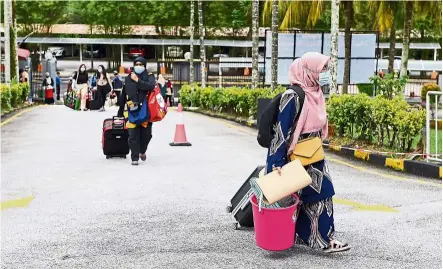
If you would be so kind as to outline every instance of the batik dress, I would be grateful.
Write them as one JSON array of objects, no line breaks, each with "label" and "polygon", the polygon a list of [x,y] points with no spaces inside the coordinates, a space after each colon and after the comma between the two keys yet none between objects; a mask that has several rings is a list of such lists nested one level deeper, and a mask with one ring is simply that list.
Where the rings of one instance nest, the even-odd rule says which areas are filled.
[{"label": "batik dress", "polygon": [[[305,167],[312,180],[312,184],[306,187],[298,192],[300,203],[297,214],[296,231],[296,243],[308,246],[315,249],[326,248],[330,246],[330,242],[334,237],[334,226],[332,197],[335,193],[326,163],[324,160]],[[266,170],[268,172],[272,171],[274,167],[282,167],[289,161],[288,154],[288,149],[291,144],[293,131],[295,130],[295,117],[300,109],[298,97],[297,93],[289,88],[282,96],[279,108],[278,119],[274,127],[275,135],[272,140],[268,152]],[[321,131],[300,135],[299,141],[306,138],[316,136],[321,137]]]}]

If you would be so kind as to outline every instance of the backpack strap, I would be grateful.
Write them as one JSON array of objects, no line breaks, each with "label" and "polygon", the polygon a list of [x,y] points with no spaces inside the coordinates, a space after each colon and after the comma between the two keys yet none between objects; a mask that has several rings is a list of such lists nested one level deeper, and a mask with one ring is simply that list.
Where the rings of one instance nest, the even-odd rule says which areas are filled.
[{"label": "backpack strap", "polygon": [[294,90],[297,94],[299,98],[299,105],[300,107],[298,112],[295,118],[294,122],[297,122],[300,116],[302,108],[303,108],[305,97],[305,93],[303,89],[298,85],[292,85],[287,88],[290,89]]}]

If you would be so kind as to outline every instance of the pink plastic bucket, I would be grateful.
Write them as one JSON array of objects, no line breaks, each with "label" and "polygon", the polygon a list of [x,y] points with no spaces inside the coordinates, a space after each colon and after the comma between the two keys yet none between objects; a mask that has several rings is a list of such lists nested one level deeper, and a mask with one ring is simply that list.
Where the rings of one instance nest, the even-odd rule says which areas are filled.
[{"label": "pink plastic bucket", "polygon": [[262,207],[259,212],[259,207],[255,195],[252,195],[251,200],[253,211],[255,238],[257,246],[263,249],[273,251],[280,251],[288,249],[294,245],[296,224],[295,221],[294,214],[297,209],[299,202],[298,196],[294,194],[293,196],[296,200],[295,204],[284,208],[266,208]]}]

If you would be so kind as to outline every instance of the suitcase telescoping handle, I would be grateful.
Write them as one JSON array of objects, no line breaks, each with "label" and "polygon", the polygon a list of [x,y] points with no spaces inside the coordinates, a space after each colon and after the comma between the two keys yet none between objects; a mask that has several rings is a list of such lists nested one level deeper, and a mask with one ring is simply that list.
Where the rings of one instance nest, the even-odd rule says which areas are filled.
[{"label": "suitcase telescoping handle", "polygon": [[[125,122],[125,118],[123,117],[113,116],[112,127],[112,129],[123,129],[124,127]],[[116,120],[120,122],[122,123],[116,124]]]}]

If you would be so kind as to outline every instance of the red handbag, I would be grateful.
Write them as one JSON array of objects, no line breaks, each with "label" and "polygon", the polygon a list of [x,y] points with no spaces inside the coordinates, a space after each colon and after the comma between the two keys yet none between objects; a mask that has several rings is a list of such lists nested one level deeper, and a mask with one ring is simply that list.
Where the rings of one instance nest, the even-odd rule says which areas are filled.
[{"label": "red handbag", "polygon": [[163,98],[159,87],[157,83],[154,89],[148,96],[148,102],[149,118],[149,122],[157,122],[162,120],[165,116],[167,112],[167,107]]}]

